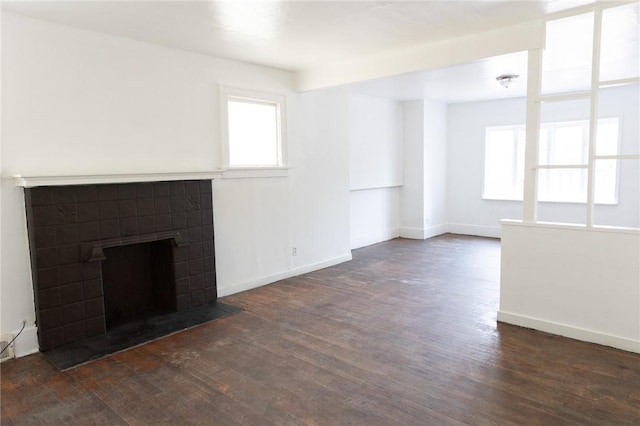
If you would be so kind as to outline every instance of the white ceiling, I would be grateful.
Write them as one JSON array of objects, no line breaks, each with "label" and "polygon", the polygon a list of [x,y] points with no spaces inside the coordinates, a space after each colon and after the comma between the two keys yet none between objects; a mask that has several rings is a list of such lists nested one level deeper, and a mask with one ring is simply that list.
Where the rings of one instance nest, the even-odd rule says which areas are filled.
[{"label": "white ceiling", "polygon": [[[366,55],[460,36],[537,19],[546,14],[588,3],[595,0],[551,0],[395,1],[143,1],[2,1],[3,10],[88,30],[144,41],[169,47],[232,59],[292,71],[299,71],[362,55]],[[355,90],[377,96],[399,99],[414,99],[426,97],[447,102],[457,102],[504,97],[524,96],[526,87],[526,54],[520,53],[483,60],[479,62],[355,84]],[[495,82],[495,77],[503,73],[515,73],[521,75],[520,82],[506,90]]]},{"label": "white ceiling", "polygon": [[[493,99],[500,99],[526,96],[527,64],[527,52],[521,52],[512,54],[499,56],[461,65],[438,69],[419,72],[351,84],[350,88],[355,92],[372,96],[393,99],[401,101],[410,100],[428,99],[448,103],[466,102]],[[514,74],[519,76],[512,85],[506,88],[497,83],[496,77],[503,74]]]},{"label": "white ceiling", "polygon": [[297,71],[344,59],[470,34],[536,19],[547,13],[594,1],[592,0],[528,0],[418,1],[203,1],[86,1],[1,1],[5,10],[76,27],[149,42],[180,49],[253,63],[291,71]]}]

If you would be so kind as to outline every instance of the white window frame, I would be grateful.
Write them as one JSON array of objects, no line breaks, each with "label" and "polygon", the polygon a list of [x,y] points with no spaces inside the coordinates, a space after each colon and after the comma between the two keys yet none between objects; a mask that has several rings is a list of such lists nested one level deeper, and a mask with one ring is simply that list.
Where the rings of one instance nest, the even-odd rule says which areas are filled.
[{"label": "white window frame", "polygon": [[[288,175],[287,158],[286,111],[286,97],[282,95],[224,86],[219,86],[220,110],[223,167],[224,171],[223,177],[279,177]],[[277,151],[278,160],[276,165],[268,165],[242,166],[230,164],[229,118],[228,113],[228,102],[238,100],[251,103],[275,105],[277,117],[276,135]]]},{"label": "white window frame", "polygon": [[[538,163],[538,152],[541,104],[545,102],[557,102],[584,99],[590,100],[589,125],[589,154],[587,163],[583,168],[587,169],[588,176],[586,214],[584,225],[587,229],[600,228],[611,228],[606,226],[595,226],[594,221],[594,197],[595,161],[600,159],[631,160],[640,160],[640,155],[624,155],[600,156],[596,155],[595,144],[597,127],[599,92],[601,88],[614,86],[640,83],[640,76],[625,78],[619,80],[601,81],[600,76],[600,54],[603,10],[610,7],[617,7],[626,5],[615,2],[610,4],[598,3],[557,15],[557,16],[546,21],[593,12],[594,24],[592,38],[591,87],[588,91],[547,95],[542,95],[541,91],[542,61],[542,47],[528,50],[527,104],[526,135],[524,197],[523,204],[523,223],[537,223],[537,191],[538,181],[537,176],[539,169],[562,168],[562,166],[542,165]],[[619,180],[620,166],[615,181]]]}]

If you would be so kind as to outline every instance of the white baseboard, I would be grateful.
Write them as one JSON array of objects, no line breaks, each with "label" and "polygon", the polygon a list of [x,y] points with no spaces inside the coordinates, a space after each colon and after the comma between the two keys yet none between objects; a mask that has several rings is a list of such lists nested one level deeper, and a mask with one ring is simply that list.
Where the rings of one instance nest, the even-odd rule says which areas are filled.
[{"label": "white baseboard", "polygon": [[342,256],[311,264],[302,266],[271,275],[240,283],[233,284],[228,286],[218,287],[218,297],[222,297],[259,287],[278,281],[329,267],[348,261],[352,260],[352,254],[349,253]]},{"label": "white baseboard", "polygon": [[425,239],[424,234],[425,236],[425,232],[424,228],[417,228],[401,227],[399,231],[399,236],[403,238],[414,239]]},{"label": "white baseboard", "polygon": [[474,225],[451,223],[447,224],[447,232],[455,234],[478,236],[496,238],[501,238],[501,228],[497,227]]},{"label": "white baseboard", "polygon": [[[39,352],[39,346],[37,336],[37,328],[34,324],[29,326],[26,326],[22,333],[16,339],[14,343],[15,353],[15,357],[17,358],[33,354],[34,353]],[[18,334],[19,329],[12,333],[14,336]]]},{"label": "white baseboard", "polygon": [[447,233],[495,238],[501,238],[501,227],[496,227],[475,225],[463,224],[449,223],[432,226],[427,228],[407,227],[402,227],[398,229],[387,230],[372,234],[355,237],[352,241],[351,248],[356,249],[398,237],[422,240],[430,238]]},{"label": "white baseboard", "polygon": [[439,225],[432,226],[430,227],[425,229],[425,239],[430,238],[447,233],[448,232],[446,224],[441,224]]},{"label": "white baseboard", "polygon": [[399,236],[403,238],[414,239],[418,239],[422,240],[446,233],[447,231],[447,224],[439,224],[441,225],[432,226],[428,228],[420,228],[404,227],[400,228]]},{"label": "white baseboard", "polygon": [[377,243],[390,240],[399,236],[400,232],[398,228],[394,228],[380,231],[375,233],[368,234],[355,237],[351,240],[351,250],[371,245]]},{"label": "white baseboard", "polygon": [[498,321],[523,327],[530,328],[579,340],[612,347],[635,353],[640,353],[640,341],[618,336],[616,336],[563,324],[517,314],[502,311],[498,311],[497,316]]}]

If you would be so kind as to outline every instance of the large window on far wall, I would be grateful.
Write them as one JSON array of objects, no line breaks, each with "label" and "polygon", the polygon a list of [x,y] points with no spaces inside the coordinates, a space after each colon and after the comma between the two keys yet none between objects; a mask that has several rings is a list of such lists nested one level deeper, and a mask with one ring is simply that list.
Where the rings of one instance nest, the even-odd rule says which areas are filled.
[{"label": "large window on far wall", "polygon": [[[540,170],[538,185],[538,201],[586,203],[587,197],[587,168],[589,133],[589,120],[541,123],[538,156],[538,162],[546,167]],[[524,124],[511,126],[487,127],[485,137],[485,161],[483,198],[498,200],[523,200],[525,133]],[[617,183],[618,161],[612,158],[596,170],[595,183],[595,204],[617,204]],[[619,150],[619,118],[598,119],[596,147],[599,155],[617,155]]]},{"label": "large window on far wall", "polygon": [[243,168],[280,168],[285,166],[286,141],[284,131],[285,105],[284,96],[226,87],[220,87],[224,154],[224,165],[226,169]]}]

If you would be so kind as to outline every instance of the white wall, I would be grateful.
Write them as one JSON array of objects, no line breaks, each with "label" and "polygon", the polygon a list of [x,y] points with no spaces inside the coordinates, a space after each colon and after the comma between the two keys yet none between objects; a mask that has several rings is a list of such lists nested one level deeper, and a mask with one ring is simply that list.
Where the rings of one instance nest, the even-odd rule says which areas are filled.
[{"label": "white wall", "polygon": [[349,99],[348,119],[349,123],[349,156],[350,162],[349,173],[351,190],[378,188],[403,185],[403,177],[402,129],[401,124],[402,111],[398,101],[351,93]]},{"label": "white wall", "polygon": [[[492,126],[524,124],[526,103],[524,98],[456,104],[448,105],[448,131],[449,135],[448,178],[449,187],[448,202],[449,231],[454,232],[466,232],[479,235],[500,236],[499,219],[521,219],[522,202],[516,201],[482,200],[482,192],[484,165],[484,143],[485,127]],[[639,130],[638,119],[640,115],[638,90],[637,85],[601,90],[599,109],[601,117],[621,117],[623,151],[638,153]],[[619,204],[615,206],[596,206],[595,215],[597,224],[606,225],[640,227],[639,188],[640,177],[637,165],[625,160],[621,166]],[[542,221],[572,223],[585,223],[585,204],[557,203],[539,203],[538,219]],[[583,102],[545,104],[542,113],[542,122],[584,120],[588,118],[588,104]]]},{"label": "white wall", "polygon": [[505,100],[452,104],[448,105],[448,189],[448,220],[453,231],[467,230],[470,234],[498,237],[500,233],[499,219],[520,219],[522,210],[521,202],[482,200],[484,164],[484,145],[485,127],[491,126],[523,124],[525,120],[526,99],[510,99]]},{"label": "white wall", "polygon": [[350,209],[350,230],[351,248],[356,248],[397,237],[399,233],[399,187],[403,182],[403,151],[401,118],[403,113],[398,102],[359,94],[351,93],[349,97],[348,119],[349,143]]},{"label": "white wall", "polygon": [[[214,180],[214,220],[216,232],[216,256],[219,295],[227,295],[350,259],[349,238],[348,146],[347,93],[340,89],[328,89],[292,97],[288,101],[290,128],[289,162],[291,167],[288,178]],[[296,248],[296,257],[292,256],[292,247]]]},{"label": "white wall", "polygon": [[424,238],[424,207],[425,201],[424,180],[424,131],[425,127],[424,116],[425,107],[423,101],[407,101],[402,103],[402,115],[404,159],[403,165],[404,171],[404,183],[400,193],[400,214],[401,236],[408,238]]},{"label": "white wall", "polygon": [[446,200],[447,186],[447,124],[446,105],[435,101],[403,101],[404,168],[405,178],[400,197],[400,235],[407,238],[422,239],[441,234],[447,231],[447,206]]},{"label": "white wall", "polygon": [[505,322],[640,353],[640,231],[587,230],[577,227],[512,223],[503,223],[499,320]]},{"label": "white wall", "polygon": [[298,102],[290,112],[297,124],[298,143],[290,145],[289,155],[292,168],[291,173],[290,197],[293,201],[290,208],[292,224],[292,243],[298,247],[298,256],[292,261],[295,267],[304,269],[304,265],[314,265],[325,260],[336,261],[350,259],[349,237],[349,142],[347,113],[348,107],[348,93],[343,89],[335,88],[302,94],[297,98]]},{"label": "white wall", "polygon": [[350,191],[350,224],[351,248],[354,249],[399,237],[400,193],[401,189],[397,187],[390,187]]},{"label": "white wall", "polygon": [[448,189],[447,170],[448,143],[447,138],[447,109],[446,104],[440,102],[425,100],[424,105],[424,226],[428,236],[438,235],[446,232],[447,214],[447,193]]},{"label": "white wall", "polygon": [[[14,175],[61,175],[199,171],[216,169],[222,165],[217,112],[217,88],[219,84],[282,94],[287,96],[290,175],[284,178],[223,180],[214,182],[214,212],[219,295],[224,295],[349,259],[349,169],[348,126],[345,120],[348,101],[346,92],[334,89],[298,95],[292,91],[292,74],[281,71],[189,53],[2,13],[2,168],[3,172],[1,254],[1,332],[17,332],[23,319],[27,319],[26,333],[15,342],[18,356],[36,350],[33,298],[25,220],[23,194],[7,177]],[[298,256],[291,257],[291,246],[296,244]]]}]

